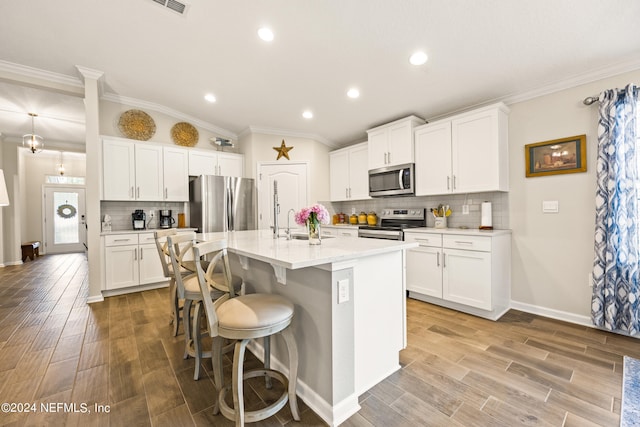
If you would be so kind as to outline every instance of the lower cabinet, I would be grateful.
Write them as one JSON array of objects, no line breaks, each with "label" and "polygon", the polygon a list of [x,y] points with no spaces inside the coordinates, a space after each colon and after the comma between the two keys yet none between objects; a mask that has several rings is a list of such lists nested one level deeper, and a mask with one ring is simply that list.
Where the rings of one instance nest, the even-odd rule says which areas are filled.
[{"label": "lower cabinet", "polygon": [[411,297],[495,320],[508,310],[510,298],[510,233],[505,231],[488,235],[427,232],[405,232],[405,240],[417,242],[420,246],[407,251],[406,265],[407,289]]},{"label": "lower cabinet", "polygon": [[324,225],[321,229],[322,236],[350,237],[358,237],[358,230],[356,227],[338,226],[330,226]]},{"label": "lower cabinet", "polygon": [[164,276],[161,262],[156,247],[153,233],[132,233],[128,234],[110,235],[105,236],[105,290],[113,290],[168,281]]}]

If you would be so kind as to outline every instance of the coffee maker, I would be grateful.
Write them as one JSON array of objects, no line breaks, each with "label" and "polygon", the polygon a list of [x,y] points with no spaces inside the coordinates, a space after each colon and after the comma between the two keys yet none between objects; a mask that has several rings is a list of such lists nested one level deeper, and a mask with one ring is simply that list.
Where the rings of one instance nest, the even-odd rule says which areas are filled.
[{"label": "coffee maker", "polygon": [[168,210],[164,209],[166,210],[160,210],[159,213],[159,227],[162,228],[171,228],[173,223],[176,221],[172,218],[172,210]]},{"label": "coffee maker", "polygon": [[143,210],[135,210],[132,214],[132,225],[134,230],[142,230],[146,228],[146,215]]}]

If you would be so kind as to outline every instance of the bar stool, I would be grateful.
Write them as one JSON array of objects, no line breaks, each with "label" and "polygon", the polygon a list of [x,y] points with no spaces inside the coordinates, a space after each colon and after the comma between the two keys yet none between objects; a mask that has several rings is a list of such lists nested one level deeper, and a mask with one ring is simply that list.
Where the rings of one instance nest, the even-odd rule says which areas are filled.
[{"label": "bar stool", "polygon": [[[298,363],[298,355],[296,343],[290,327],[294,312],[293,303],[278,295],[258,293],[234,297],[231,290],[224,296],[214,301],[206,297],[201,297],[201,303],[197,305],[194,317],[198,317],[199,306],[203,308],[206,314],[209,334],[213,338],[212,357],[215,385],[219,395],[214,406],[214,414],[220,412],[229,420],[235,420],[236,426],[244,426],[244,422],[256,422],[267,418],[275,414],[289,402],[291,412],[295,421],[300,420],[297,404],[296,390]],[[246,347],[251,339],[266,338],[279,333],[283,337],[288,350],[289,366],[289,380],[280,372],[268,368],[268,354],[265,354],[265,368],[243,372],[243,364]],[[204,296],[208,294],[212,282],[219,286],[220,282],[212,277],[215,265],[221,262],[225,283],[231,283],[231,275],[227,255],[227,240],[216,240],[193,245],[194,259],[199,259],[203,256],[213,257],[206,272],[200,264],[196,264],[200,293]],[[243,380],[263,376],[280,381],[285,387],[283,394],[271,405],[256,411],[245,411],[243,397]],[[224,399],[230,386],[224,386],[223,376],[222,355],[224,339],[235,340],[231,389],[232,388],[234,409],[228,406]]]},{"label": "bar stool", "polygon": [[[177,298],[184,300],[182,311],[182,315],[185,337],[185,345],[184,358],[195,357],[194,380],[198,380],[202,358],[211,358],[211,352],[202,352],[200,326],[200,322],[194,322],[191,313],[193,306],[202,300],[202,294],[199,287],[196,271],[196,267],[209,269],[209,261],[193,258],[192,246],[195,242],[195,231],[167,236],[167,244],[173,271],[187,272],[183,274],[174,275],[176,284]],[[232,276],[228,282],[224,282],[223,273],[212,272],[212,281],[219,283],[232,283],[234,292],[240,293],[242,288],[242,278],[238,276]],[[216,300],[230,291],[225,287],[220,286],[219,288],[209,287],[209,300]],[[194,319],[197,314],[194,312]]]},{"label": "bar stool", "polygon": [[[164,276],[169,279],[170,308],[171,314],[171,318],[170,322],[173,326],[173,336],[177,336],[179,328],[181,306],[180,308],[179,299],[177,293],[175,276],[174,275],[173,265],[167,262],[167,258],[170,257],[167,238],[169,236],[173,236],[177,235],[177,229],[171,228],[172,229],[160,230],[156,230],[154,233],[155,243],[161,262]],[[180,273],[187,273],[183,269]]]}]

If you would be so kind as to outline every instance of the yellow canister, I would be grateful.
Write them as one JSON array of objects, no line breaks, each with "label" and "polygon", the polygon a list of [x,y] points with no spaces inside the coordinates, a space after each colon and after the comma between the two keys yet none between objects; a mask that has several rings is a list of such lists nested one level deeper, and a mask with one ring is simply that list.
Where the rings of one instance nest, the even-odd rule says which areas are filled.
[{"label": "yellow canister", "polygon": [[357,225],[358,221],[358,216],[356,214],[352,214],[349,218],[349,223],[353,225]]},{"label": "yellow canister", "polygon": [[367,216],[367,223],[369,226],[373,226],[377,225],[377,216],[375,212],[370,212]]},{"label": "yellow canister", "polygon": [[367,215],[365,212],[361,212],[358,216],[358,224],[364,225],[367,224]]}]

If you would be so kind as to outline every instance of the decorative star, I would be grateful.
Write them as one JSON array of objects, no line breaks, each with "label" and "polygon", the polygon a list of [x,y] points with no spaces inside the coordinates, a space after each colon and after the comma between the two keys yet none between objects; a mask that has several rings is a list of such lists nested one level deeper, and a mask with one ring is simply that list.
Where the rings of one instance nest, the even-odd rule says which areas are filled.
[{"label": "decorative star", "polygon": [[279,160],[283,155],[286,159],[290,160],[290,158],[288,152],[294,148],[293,146],[289,147],[286,147],[285,142],[283,139],[280,147],[274,147],[272,148],[278,152],[277,159],[275,160]]}]

